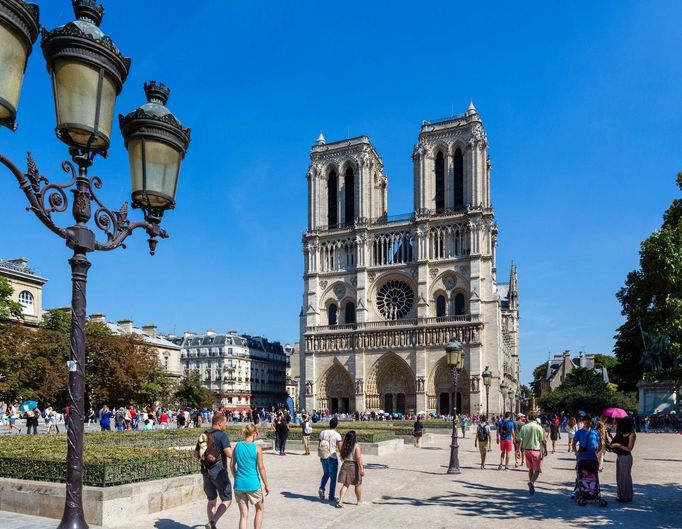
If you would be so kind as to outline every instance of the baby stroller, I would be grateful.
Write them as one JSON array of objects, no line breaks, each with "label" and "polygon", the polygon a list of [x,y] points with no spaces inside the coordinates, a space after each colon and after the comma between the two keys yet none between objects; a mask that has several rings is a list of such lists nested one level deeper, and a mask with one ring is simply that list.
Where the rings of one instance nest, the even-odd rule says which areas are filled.
[{"label": "baby stroller", "polygon": [[[598,469],[599,465],[597,460],[583,460],[578,462],[577,467],[577,473],[575,487],[572,497],[579,506],[584,506],[589,502],[593,502],[597,503],[602,507],[606,507],[609,503],[601,497],[601,493]],[[584,471],[588,476],[583,476]]]}]

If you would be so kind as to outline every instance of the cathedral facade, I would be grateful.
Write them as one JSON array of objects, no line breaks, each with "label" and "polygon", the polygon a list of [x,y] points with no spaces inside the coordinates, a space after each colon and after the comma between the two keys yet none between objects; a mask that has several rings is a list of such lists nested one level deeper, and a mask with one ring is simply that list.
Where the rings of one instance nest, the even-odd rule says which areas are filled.
[{"label": "cathedral facade", "polygon": [[[465,114],[444,120],[423,123],[412,156],[414,167],[414,212],[392,218],[387,211],[387,182],[381,158],[366,136],[328,143],[321,134],[311,151],[311,164],[308,171],[308,227],[303,236],[304,270],[304,291],[300,322],[300,365],[301,375],[300,408],[338,413],[368,410],[405,413],[432,412],[446,415],[454,410],[473,414],[486,412],[486,393],[481,374],[488,366],[494,376],[489,392],[489,411],[496,414],[515,407],[512,391],[519,392],[518,326],[518,288],[516,270],[512,265],[508,283],[497,283],[496,254],[497,228],[490,199],[490,166],[487,138],[480,116],[472,103]],[[465,363],[454,395],[452,374],[446,362],[445,346],[452,338],[464,343]]]}]

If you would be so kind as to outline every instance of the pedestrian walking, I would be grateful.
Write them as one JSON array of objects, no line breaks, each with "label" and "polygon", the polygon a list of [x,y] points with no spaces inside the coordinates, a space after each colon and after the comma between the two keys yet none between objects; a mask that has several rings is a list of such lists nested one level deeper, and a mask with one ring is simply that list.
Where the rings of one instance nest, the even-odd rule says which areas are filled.
[{"label": "pedestrian walking", "polygon": [[230,465],[234,480],[234,494],[240,513],[239,529],[246,529],[248,521],[249,506],[253,505],[255,509],[254,529],[261,529],[264,513],[264,499],[269,493],[269,488],[266,470],[263,460],[263,455],[261,446],[255,444],[258,434],[258,428],[250,422],[243,430],[244,440],[235,445]]},{"label": "pedestrian walking", "polygon": [[[211,427],[199,436],[195,449],[195,454],[201,463],[201,472],[203,476],[203,487],[208,501],[207,506],[208,523],[205,525],[205,529],[215,529],[218,521],[231,505],[232,499],[232,488],[228,473],[227,459],[232,458],[232,450],[229,438],[224,432],[228,420],[223,414],[216,414],[213,418]],[[221,503],[217,504],[218,496]]]},{"label": "pedestrian walking", "polygon": [[414,446],[418,448],[421,448],[423,434],[424,426],[421,415],[419,415],[413,426]]},{"label": "pedestrian walking", "polygon": [[16,426],[16,420],[18,415],[14,406],[10,404],[7,408],[6,414],[9,427],[8,433],[11,434],[13,430],[18,430],[18,433],[21,433],[21,428]]},{"label": "pedestrian walking", "polygon": [[302,436],[304,451],[304,455],[310,455],[310,437],[313,431],[310,419],[308,417],[305,413],[302,417],[301,427],[302,431]]},{"label": "pedestrian walking", "polygon": [[330,489],[328,499],[331,503],[335,500],[335,496],[338,468],[338,458],[337,454],[341,447],[342,439],[340,435],[336,430],[338,426],[338,419],[334,417],[330,420],[329,429],[322,431],[319,436],[318,454],[323,470],[323,474],[318,492],[320,500],[324,501],[327,481],[330,481]]},{"label": "pedestrian walking", "polygon": [[497,470],[508,470],[510,455],[512,451],[515,438],[515,425],[513,420],[511,420],[511,412],[506,412],[503,418],[496,424],[496,441],[499,446],[501,451],[500,458],[500,463]]},{"label": "pedestrian walking", "polygon": [[568,436],[568,452],[571,452],[573,449],[574,437],[579,428],[577,424],[577,421],[575,417],[570,417],[568,421],[568,428],[567,432]]},{"label": "pedestrian walking", "polygon": [[36,435],[37,433],[39,418],[41,415],[40,411],[37,407],[33,410],[28,410],[25,415],[26,416],[26,420],[27,434],[32,434]]},{"label": "pedestrian walking", "polygon": [[556,446],[557,440],[560,440],[561,438],[559,426],[559,419],[557,418],[550,421],[549,428],[549,437],[551,441],[552,445],[552,454],[554,454],[556,450]]},{"label": "pedestrian walking", "polygon": [[531,495],[535,494],[535,483],[541,471],[542,458],[547,455],[547,448],[544,429],[537,421],[537,416],[536,412],[532,411],[528,413],[528,419],[527,423],[523,425],[520,431],[520,448],[524,453],[526,465],[528,469],[528,488]]},{"label": "pedestrian walking", "polygon": [[490,445],[490,438],[491,432],[490,427],[487,422],[487,417],[484,415],[480,417],[480,423],[478,424],[475,439],[474,446],[479,448],[481,463],[480,469],[485,470],[485,464],[489,443]]},{"label": "pedestrian walking", "polygon": [[631,474],[633,462],[632,452],[636,441],[636,434],[633,427],[633,423],[631,417],[626,417],[617,421],[616,433],[610,445],[612,451],[617,454],[616,469],[617,495],[619,502],[631,502],[633,499],[633,483]]},{"label": "pedestrian walking", "polygon": [[608,438],[604,424],[602,421],[597,421],[595,425],[596,430],[599,432],[602,442],[600,446],[600,449],[597,454],[598,462],[599,464],[598,471],[602,472],[604,467],[605,457],[606,452],[607,448],[607,442]]},{"label": "pedestrian walking", "polygon": [[339,452],[342,462],[341,468],[339,472],[338,479],[342,486],[340,491],[339,498],[336,504],[336,508],[343,508],[344,498],[350,486],[353,485],[358,505],[362,504],[362,479],[365,474],[360,446],[357,442],[357,436],[355,431],[350,431],[346,433]]},{"label": "pedestrian walking", "polygon": [[286,444],[288,437],[289,429],[290,429],[284,415],[279,411],[275,424],[276,435],[279,440],[279,456],[286,456]]}]

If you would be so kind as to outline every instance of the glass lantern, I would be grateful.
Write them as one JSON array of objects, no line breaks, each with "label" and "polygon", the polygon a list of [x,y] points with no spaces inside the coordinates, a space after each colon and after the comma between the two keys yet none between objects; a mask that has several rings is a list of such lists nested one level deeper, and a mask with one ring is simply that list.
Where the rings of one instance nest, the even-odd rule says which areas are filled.
[{"label": "glass lantern", "polygon": [[0,4],[0,124],[16,130],[16,116],[23,79],[28,59],[39,32],[39,6],[32,3],[27,3],[20,0],[3,0]]},{"label": "glass lantern", "polygon": [[121,92],[130,67],[130,59],[125,58],[109,38],[99,28],[105,9],[94,0],[74,0],[74,11],[77,19],[50,32],[43,30],[42,46],[53,87],[57,122],[57,136],[74,150],[84,154],[105,154],[109,148],[116,96]]}]

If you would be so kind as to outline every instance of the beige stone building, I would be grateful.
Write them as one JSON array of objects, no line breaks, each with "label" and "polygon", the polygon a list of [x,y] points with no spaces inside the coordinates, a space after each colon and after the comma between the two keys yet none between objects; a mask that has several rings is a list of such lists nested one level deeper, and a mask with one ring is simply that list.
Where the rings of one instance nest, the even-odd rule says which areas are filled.
[{"label": "beige stone building", "polygon": [[144,342],[154,347],[157,351],[160,363],[170,377],[175,378],[180,378],[182,374],[182,369],[180,355],[181,347],[161,335],[157,331],[157,326],[152,324],[145,325],[141,327],[135,327],[133,320],[128,319],[120,320],[115,323],[107,321],[105,314],[97,313],[89,317],[90,321],[104,323],[113,334],[121,336],[128,335],[132,335]]},{"label": "beige stone building", "polygon": [[183,337],[173,340],[181,346],[181,358],[183,374],[187,374],[191,371],[198,371],[204,386],[213,393],[216,405],[233,411],[264,407],[269,408],[286,403],[286,358],[283,346],[277,342],[269,342],[266,338],[240,335],[233,331],[223,334],[210,330],[203,334],[185,332]]},{"label": "beige stone building", "polygon": [[[480,373],[489,365],[495,378],[490,392],[490,413],[500,413],[505,405],[499,388],[502,380],[516,392],[519,386],[518,330],[518,285],[516,269],[512,266],[508,283],[497,283],[496,245],[498,232],[490,197],[490,163],[487,138],[481,119],[472,103],[464,115],[422,124],[412,156],[414,169],[414,212],[402,216],[387,215],[387,180],[381,157],[366,136],[328,143],[322,134],[310,151],[311,163],[308,173],[308,227],[303,236],[304,282],[300,345],[301,407],[336,412],[371,410],[410,413],[420,411],[450,413],[455,403],[458,411],[472,413],[485,412],[485,392]],[[453,337],[465,345],[465,366],[459,377],[457,396],[453,395],[453,379],[446,362],[445,346]]]},{"label": "beige stone building", "polygon": [[21,304],[23,311],[23,324],[29,327],[37,327],[40,323],[42,319],[42,289],[48,280],[40,276],[28,265],[29,261],[25,258],[17,258],[19,259],[0,260],[0,275],[8,279],[14,291],[11,299]]}]

